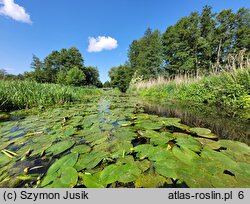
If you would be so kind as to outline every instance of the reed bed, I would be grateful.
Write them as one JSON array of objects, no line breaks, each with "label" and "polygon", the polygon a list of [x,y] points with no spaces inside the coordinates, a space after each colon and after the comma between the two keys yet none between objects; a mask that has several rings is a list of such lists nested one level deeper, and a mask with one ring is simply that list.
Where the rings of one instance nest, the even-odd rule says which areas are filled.
[{"label": "reed bed", "polygon": [[97,89],[91,88],[72,87],[68,86],[63,86],[56,84],[40,84],[35,82],[27,81],[8,81],[0,80],[0,110],[5,111],[43,106],[45,106],[75,102],[80,102],[85,100],[89,97],[100,94],[101,91]]}]

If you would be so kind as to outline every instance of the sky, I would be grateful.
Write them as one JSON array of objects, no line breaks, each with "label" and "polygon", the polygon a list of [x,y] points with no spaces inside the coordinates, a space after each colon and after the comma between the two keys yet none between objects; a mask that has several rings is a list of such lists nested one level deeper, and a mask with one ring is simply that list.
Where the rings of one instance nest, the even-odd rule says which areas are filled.
[{"label": "sky", "polygon": [[193,11],[201,12],[203,7],[206,5],[212,6],[215,13],[225,9],[231,8],[235,12],[242,7],[250,8],[250,0],[69,0],[0,0],[0,69],[5,69],[8,73],[17,74],[32,70],[30,66],[33,54],[37,56],[42,60],[54,50],[60,50],[64,48],[77,47],[83,55],[85,65],[98,67],[100,74],[100,78],[102,82],[109,80],[108,76],[108,72],[111,67],[123,64],[127,59],[128,48],[132,41],[143,36],[145,31],[148,27],[164,32],[168,26],[173,25],[182,17],[189,15]]}]

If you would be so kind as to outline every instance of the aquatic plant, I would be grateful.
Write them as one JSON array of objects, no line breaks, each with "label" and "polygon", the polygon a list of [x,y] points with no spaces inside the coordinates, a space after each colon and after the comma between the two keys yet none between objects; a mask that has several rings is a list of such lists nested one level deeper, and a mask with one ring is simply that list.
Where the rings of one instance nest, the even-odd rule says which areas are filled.
[{"label": "aquatic plant", "polygon": [[102,92],[98,89],[92,88],[85,88],[65,86],[54,84],[40,84],[35,82],[27,81],[8,81],[0,80],[0,110],[5,111],[28,108],[37,107],[68,103],[73,102],[80,102],[90,98],[93,96],[99,95]]},{"label": "aquatic plant", "polygon": [[207,128],[195,127],[190,127],[182,123],[181,119],[164,117],[144,113],[134,102],[126,97],[103,96],[97,104],[92,102],[64,107],[51,108],[36,115],[27,115],[21,118],[11,118],[0,122],[0,187],[31,187],[54,188],[85,187],[96,188],[129,187],[175,187],[179,186],[192,187],[250,187],[250,147],[246,144],[239,142],[220,138]]}]

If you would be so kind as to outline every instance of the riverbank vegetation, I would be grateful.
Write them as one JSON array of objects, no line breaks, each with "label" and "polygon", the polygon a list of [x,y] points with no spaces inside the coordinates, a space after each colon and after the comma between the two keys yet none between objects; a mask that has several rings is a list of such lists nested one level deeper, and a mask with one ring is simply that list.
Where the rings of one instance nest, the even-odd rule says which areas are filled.
[{"label": "riverbank vegetation", "polygon": [[[128,53],[128,59],[126,63],[120,66],[111,68],[109,75],[111,79],[111,85],[119,87],[121,91],[126,91],[131,80],[140,77],[144,80],[159,78],[159,76],[172,79],[180,75],[198,76],[207,75],[211,73],[217,73],[221,71],[228,70],[228,64],[232,65],[234,69],[242,69],[244,65],[244,61],[249,63],[250,27],[250,16],[249,9],[241,8],[235,13],[230,9],[226,9],[216,14],[212,12],[212,8],[206,5],[201,13],[193,12],[188,16],[181,18],[175,25],[169,26],[163,34],[157,29],[154,31],[148,28],[142,38],[133,41],[130,45]],[[248,60],[246,59],[248,55]]]},{"label": "riverbank vegetation", "polygon": [[230,72],[223,72],[219,74],[214,74],[207,76],[199,78],[192,78],[185,76],[181,76],[177,77],[173,80],[169,80],[160,78],[154,80],[142,81],[135,84],[131,85],[130,92],[135,93],[141,96],[146,96],[161,99],[188,101],[202,103],[219,106],[231,116],[237,115],[238,117],[240,113],[240,115],[245,118],[250,118],[250,97],[249,93],[250,87],[250,68],[232,71]]},{"label": "riverbank vegetation", "polygon": [[247,110],[250,106],[250,90],[249,81],[250,54],[249,50],[250,40],[250,16],[249,9],[241,8],[235,13],[230,9],[225,9],[218,13],[213,13],[211,6],[205,6],[201,13],[193,12],[188,16],[181,18],[175,25],[169,26],[163,34],[158,30],[147,29],[143,37],[132,42],[128,54],[128,61],[123,65],[111,68],[109,75],[111,79],[111,85],[118,87],[123,92],[127,91],[144,96],[153,96],[157,99],[161,98],[168,99],[188,100],[191,101],[212,104],[230,110],[228,114],[235,115],[240,110]]},{"label": "riverbank vegetation", "polygon": [[88,88],[65,86],[56,84],[52,84],[44,83],[43,84],[32,81],[10,81],[0,80],[0,110],[5,111],[28,108],[45,106],[52,105],[68,103],[73,102],[80,102],[92,97],[94,95],[98,95],[102,92],[98,89],[94,88]]}]

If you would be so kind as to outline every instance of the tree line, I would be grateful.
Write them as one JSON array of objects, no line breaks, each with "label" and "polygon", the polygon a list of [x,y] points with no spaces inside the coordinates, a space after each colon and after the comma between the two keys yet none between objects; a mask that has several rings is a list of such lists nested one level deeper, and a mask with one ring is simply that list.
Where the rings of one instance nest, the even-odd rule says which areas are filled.
[{"label": "tree line", "polygon": [[216,67],[223,67],[227,62],[227,55],[237,53],[243,50],[248,54],[250,49],[250,16],[249,9],[241,8],[235,13],[230,9],[225,9],[218,13],[213,13],[211,6],[205,6],[201,13],[193,12],[188,16],[182,18],[175,24],[168,27],[163,34],[157,29],[153,31],[148,27],[142,38],[133,41],[130,45],[128,53],[128,60],[125,64],[110,69],[109,74],[112,86],[116,86],[122,91],[126,91],[132,78],[136,76],[143,76],[143,79],[157,78],[159,76],[163,76],[173,78],[177,75],[183,73],[191,73],[194,75],[200,73],[208,74]]},{"label": "tree line", "polygon": [[92,66],[84,66],[84,60],[79,50],[74,47],[67,49],[64,48],[59,51],[53,51],[47,56],[46,56],[44,60],[40,60],[37,56],[33,55],[32,63],[31,64],[31,68],[34,70],[30,72],[24,72],[24,74],[16,76],[8,74],[3,70],[1,70],[0,75],[0,79],[27,79],[35,81],[39,83],[55,83],[64,85],[79,86],[95,86],[100,87],[103,85],[99,79],[99,72],[97,68]]}]

